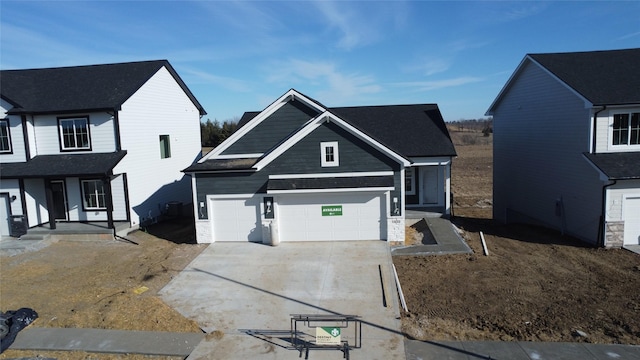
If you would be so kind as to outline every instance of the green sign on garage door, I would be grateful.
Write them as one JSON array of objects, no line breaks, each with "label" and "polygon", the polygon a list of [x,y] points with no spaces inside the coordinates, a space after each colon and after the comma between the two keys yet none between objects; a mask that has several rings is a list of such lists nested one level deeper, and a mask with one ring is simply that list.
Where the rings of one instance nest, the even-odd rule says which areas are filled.
[{"label": "green sign on garage door", "polygon": [[331,205],[329,206],[322,206],[322,216],[342,216],[342,205]]}]

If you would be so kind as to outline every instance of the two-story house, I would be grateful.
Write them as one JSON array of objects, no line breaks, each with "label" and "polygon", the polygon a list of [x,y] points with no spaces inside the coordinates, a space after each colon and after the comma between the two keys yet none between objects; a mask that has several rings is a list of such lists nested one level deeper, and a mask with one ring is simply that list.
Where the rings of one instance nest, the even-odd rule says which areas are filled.
[{"label": "two-story house", "polygon": [[493,116],[494,134],[494,219],[504,222],[524,222],[544,225],[598,246],[616,247],[640,244],[640,49],[562,53],[528,54],[522,61],[486,113]]},{"label": "two-story house", "polygon": [[23,70],[3,70],[0,74],[0,235],[11,235],[12,219],[19,218],[28,228],[45,227],[56,230],[56,222],[102,223],[111,230],[122,223],[125,231],[139,227],[141,223],[156,221],[173,205],[172,211],[179,209],[178,204],[191,202],[190,180],[180,171],[200,158],[200,117],[206,112],[167,60]]},{"label": "two-story house", "polygon": [[290,241],[373,240],[404,241],[405,209],[418,209],[436,211],[446,216],[450,211],[450,168],[452,158],[456,153],[438,106],[434,104],[328,107],[292,88],[262,111],[244,113],[236,133],[184,171],[192,176],[197,241],[201,243],[220,241],[284,242]]}]

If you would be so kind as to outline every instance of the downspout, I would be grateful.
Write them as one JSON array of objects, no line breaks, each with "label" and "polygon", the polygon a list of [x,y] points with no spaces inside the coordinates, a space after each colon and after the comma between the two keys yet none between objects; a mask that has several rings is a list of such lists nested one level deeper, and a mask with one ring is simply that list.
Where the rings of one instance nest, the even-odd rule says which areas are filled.
[{"label": "downspout", "polygon": [[593,122],[593,127],[592,131],[593,135],[592,144],[592,153],[596,155],[596,144],[597,124],[597,117],[600,112],[604,111],[608,107],[606,105],[602,105],[604,106],[599,110],[594,113]]},{"label": "downspout", "polygon": [[605,220],[607,205],[606,198],[606,194],[609,187],[614,185],[618,182],[615,179],[610,183],[602,186],[602,207],[600,219],[600,222],[597,246],[601,247],[605,247],[605,239],[606,235],[605,226],[606,221]]}]

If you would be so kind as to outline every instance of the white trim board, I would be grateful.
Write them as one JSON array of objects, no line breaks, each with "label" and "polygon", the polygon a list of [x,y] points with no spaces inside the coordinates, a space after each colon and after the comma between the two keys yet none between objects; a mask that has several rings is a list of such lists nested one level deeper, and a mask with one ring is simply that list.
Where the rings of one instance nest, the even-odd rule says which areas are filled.
[{"label": "white trim board", "polygon": [[393,176],[395,172],[391,171],[380,171],[378,172],[357,172],[335,173],[316,173],[308,174],[310,173],[300,174],[279,174],[269,175],[269,179],[283,179],[306,178],[321,178],[344,177],[360,177],[383,176]]}]

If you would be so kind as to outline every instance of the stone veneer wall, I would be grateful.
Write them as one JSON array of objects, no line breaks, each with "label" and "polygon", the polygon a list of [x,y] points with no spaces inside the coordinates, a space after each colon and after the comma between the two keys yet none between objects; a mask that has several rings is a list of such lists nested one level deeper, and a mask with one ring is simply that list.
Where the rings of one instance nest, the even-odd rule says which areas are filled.
[{"label": "stone veneer wall", "polygon": [[624,243],[624,221],[610,221],[606,223],[606,242],[605,246],[610,248],[613,247],[622,247]]}]

